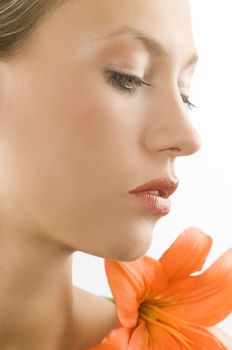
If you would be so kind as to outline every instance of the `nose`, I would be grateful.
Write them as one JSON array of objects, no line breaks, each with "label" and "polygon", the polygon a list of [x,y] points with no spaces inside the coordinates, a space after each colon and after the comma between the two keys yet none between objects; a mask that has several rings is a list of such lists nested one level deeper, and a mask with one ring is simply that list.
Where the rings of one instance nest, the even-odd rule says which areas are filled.
[{"label": "nose", "polygon": [[201,147],[201,138],[191,121],[187,108],[181,98],[179,91],[177,92],[168,94],[166,89],[166,96],[162,95],[158,99],[158,96],[152,106],[153,113],[150,113],[152,122],[149,126],[149,129],[147,133],[146,145],[152,153],[157,152],[162,152],[169,153],[171,157],[186,156],[196,153]]}]

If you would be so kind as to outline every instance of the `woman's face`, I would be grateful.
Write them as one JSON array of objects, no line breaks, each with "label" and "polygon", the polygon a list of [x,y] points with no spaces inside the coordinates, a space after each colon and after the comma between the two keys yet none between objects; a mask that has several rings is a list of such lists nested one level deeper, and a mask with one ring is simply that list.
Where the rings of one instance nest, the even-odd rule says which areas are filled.
[{"label": "woman's face", "polygon": [[[0,107],[1,119],[0,131],[1,163],[1,200],[9,218],[15,217],[19,228],[30,228],[30,234],[36,234],[56,240],[75,251],[79,250],[98,256],[127,261],[137,259],[146,253],[151,244],[154,225],[160,218],[138,204],[129,196],[128,191],[150,180],[166,176],[176,179],[174,164],[176,157],[190,155],[200,148],[199,136],[193,127],[182,95],[188,95],[194,65],[185,65],[196,51],[192,35],[189,3],[185,0],[82,0],[78,1],[68,1],[47,17],[39,27],[34,39],[23,53],[1,65],[1,103]],[[128,31],[142,31],[162,44],[166,53],[162,53],[148,47],[148,41],[144,42]],[[123,80],[109,71],[115,71],[136,76],[151,84],[142,86]],[[118,30],[121,34],[109,35]]]}]

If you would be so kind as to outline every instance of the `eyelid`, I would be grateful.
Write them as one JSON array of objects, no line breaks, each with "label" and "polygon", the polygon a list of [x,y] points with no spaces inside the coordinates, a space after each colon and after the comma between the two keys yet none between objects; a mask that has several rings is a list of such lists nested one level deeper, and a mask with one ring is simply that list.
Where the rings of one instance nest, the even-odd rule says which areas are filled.
[{"label": "eyelid", "polygon": [[119,74],[136,77],[137,78],[143,80],[143,77],[144,69],[139,68],[138,65],[129,64],[125,63],[112,63],[107,66],[106,70],[110,72],[116,72]]},{"label": "eyelid", "polygon": [[[117,70],[111,70],[111,69],[106,72],[109,74],[110,74],[110,79],[108,80],[112,82],[112,78],[116,75],[118,74],[120,76],[128,78],[133,78],[135,81],[136,79],[138,84],[137,89],[140,85],[141,88],[143,85],[153,86],[153,85],[145,81],[141,78],[138,76],[134,74],[128,74],[124,72]],[[198,107],[195,105],[189,100],[189,96],[180,93],[183,103],[186,105],[188,110],[193,110]],[[126,90],[131,93],[133,92],[133,89],[128,88],[124,88],[124,90]]]},{"label": "eyelid", "polygon": [[145,82],[142,77],[141,77],[137,75],[132,73],[128,73],[124,71],[116,70],[111,70],[111,69],[106,72],[111,73],[115,73],[129,78],[130,77],[134,78],[138,80],[140,80],[140,81],[145,83]]},{"label": "eyelid", "polygon": [[121,88],[126,91],[132,93],[140,87],[142,87],[145,85],[149,86],[153,86],[153,85],[143,80],[143,79],[136,75],[132,74],[126,74],[128,73],[112,70],[108,70],[107,72],[110,76],[109,80],[112,84],[115,80],[116,75],[117,76],[121,78],[132,79],[136,82],[137,86],[134,90],[134,88],[131,88],[123,87],[123,84],[119,83],[120,86],[121,84]]}]

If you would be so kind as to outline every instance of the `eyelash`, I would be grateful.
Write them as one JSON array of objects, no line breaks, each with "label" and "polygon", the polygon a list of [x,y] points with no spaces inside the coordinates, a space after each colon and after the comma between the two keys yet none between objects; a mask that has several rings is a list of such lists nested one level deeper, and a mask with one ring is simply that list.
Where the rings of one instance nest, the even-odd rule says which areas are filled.
[{"label": "eyelash", "polygon": [[[130,75],[121,73],[116,71],[108,71],[110,74],[109,80],[113,86],[115,86],[120,89],[126,92],[130,92],[130,95],[134,93],[138,87],[141,87],[145,85],[148,86],[152,86],[152,84],[146,82],[134,75]],[[182,94],[181,96],[184,103],[190,111],[196,108],[198,107],[192,103],[189,99],[188,96]],[[129,79],[136,84],[136,88],[131,88],[125,87],[125,80],[126,82],[128,78]]]}]

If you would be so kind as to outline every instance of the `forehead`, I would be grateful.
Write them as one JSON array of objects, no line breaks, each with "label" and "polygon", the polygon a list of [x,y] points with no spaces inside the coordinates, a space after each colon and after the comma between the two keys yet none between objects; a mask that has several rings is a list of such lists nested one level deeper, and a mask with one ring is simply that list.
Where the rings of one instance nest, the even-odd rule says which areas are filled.
[{"label": "forehead", "polygon": [[[195,46],[192,33],[191,12],[188,0],[84,0],[70,0],[64,2],[44,24],[44,39],[49,42],[57,40],[60,45],[75,46],[84,46],[95,42],[112,40],[117,34],[130,34],[126,36],[131,36],[144,39],[144,44],[152,46],[157,48],[156,52],[158,53],[158,45],[153,44],[155,41],[161,43],[164,49],[159,50],[166,53],[180,64],[194,63],[196,59]],[[128,29],[133,29],[128,33]],[[151,38],[148,40],[144,36]]]},{"label": "forehead", "polygon": [[[100,42],[107,42],[112,38],[116,38],[122,36],[122,35],[131,38],[135,39],[144,45],[145,48],[152,53],[153,53],[162,57],[167,57],[170,55],[168,47],[158,39],[154,37],[140,29],[134,27],[124,26],[113,31],[109,33],[102,37],[94,39],[93,41]],[[183,70],[188,67],[193,66],[196,64],[199,58],[198,53],[193,48],[193,50],[186,59],[183,63],[182,68]]]},{"label": "forehead", "polygon": [[188,64],[189,62],[194,64],[197,58],[195,45],[192,33],[192,27],[191,10],[188,0],[94,0],[82,0],[73,3],[74,8],[72,13],[77,15],[80,29],[88,32],[88,38],[93,40],[96,39],[112,39],[118,34],[128,34],[131,36],[139,38],[143,37],[148,45],[158,48],[159,45],[152,45],[152,41],[145,38],[148,37],[154,41],[162,43],[163,51],[178,59],[184,63]]}]

